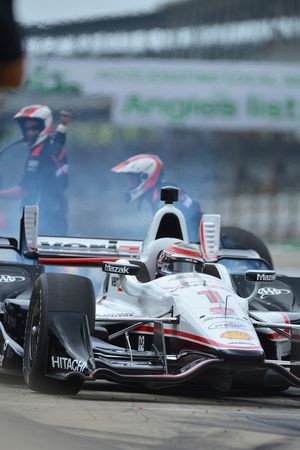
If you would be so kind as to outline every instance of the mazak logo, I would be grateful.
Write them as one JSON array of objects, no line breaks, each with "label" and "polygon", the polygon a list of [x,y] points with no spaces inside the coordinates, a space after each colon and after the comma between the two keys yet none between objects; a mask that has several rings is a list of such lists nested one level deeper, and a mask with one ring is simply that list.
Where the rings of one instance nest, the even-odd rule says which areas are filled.
[{"label": "mazak logo", "polygon": [[122,274],[129,275],[129,268],[125,266],[116,266],[109,264],[105,264],[104,267],[104,271],[106,272]]},{"label": "mazak logo", "polygon": [[0,275],[0,283],[12,283],[25,281],[25,277],[15,275],[1,274]]},{"label": "mazak logo", "polygon": [[291,291],[287,289],[283,289],[267,287],[268,288],[260,288],[258,291],[258,293],[260,297],[260,299],[264,299],[265,297],[272,296],[278,296],[282,294],[290,294],[291,292]]},{"label": "mazak logo", "polygon": [[276,275],[274,274],[263,274],[265,273],[259,274],[258,272],[257,277],[257,281],[274,281],[276,279]]}]

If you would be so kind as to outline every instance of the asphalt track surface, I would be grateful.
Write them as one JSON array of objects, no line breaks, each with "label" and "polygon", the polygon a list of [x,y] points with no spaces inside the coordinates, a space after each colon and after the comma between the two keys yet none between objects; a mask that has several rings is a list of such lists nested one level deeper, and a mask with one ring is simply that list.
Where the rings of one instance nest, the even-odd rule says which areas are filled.
[{"label": "asphalt track surface", "polygon": [[[247,449],[266,450],[287,449],[300,450],[300,390],[292,388],[278,394],[262,392],[238,392],[227,394],[204,391],[200,392],[176,390],[150,392],[146,390],[105,382],[87,383],[80,393],[73,397],[46,395],[31,391],[25,388],[21,379],[0,375],[0,450],[8,449],[39,450],[101,450],[124,449],[128,450],[151,449],[189,449],[220,450]],[[284,269],[284,257],[289,263],[292,259],[279,253],[274,256],[275,264]],[[293,257],[288,269],[297,273],[300,268],[300,259]]]},{"label": "asphalt track surface", "polygon": [[26,389],[20,381],[1,378],[0,389],[0,415],[1,449],[50,450],[134,449],[225,449],[276,449],[282,448],[300,450],[300,392],[292,388],[283,393],[274,395],[251,393],[220,394],[171,391],[155,393],[121,386],[105,382],[89,384],[75,396],[69,397],[44,395]]}]

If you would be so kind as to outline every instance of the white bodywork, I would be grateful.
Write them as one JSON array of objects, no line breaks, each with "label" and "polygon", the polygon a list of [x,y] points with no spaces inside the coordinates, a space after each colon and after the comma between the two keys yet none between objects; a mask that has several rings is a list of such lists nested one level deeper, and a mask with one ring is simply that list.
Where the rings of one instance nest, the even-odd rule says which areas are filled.
[{"label": "white bodywork", "polygon": [[[263,350],[249,315],[249,304],[251,297],[246,299],[238,296],[233,286],[229,272],[223,264],[209,263],[205,264],[203,273],[185,273],[170,275],[155,279],[155,272],[158,254],[167,246],[181,240],[188,243],[188,236],[184,217],[180,211],[172,205],[168,204],[159,210],[155,215],[150,225],[138,260],[142,271],[147,273],[149,279],[145,282],[139,282],[136,277],[125,275],[107,274],[96,302],[96,320],[101,323],[101,319],[114,319],[120,323],[125,318],[151,317],[156,318],[171,315],[180,319],[178,324],[164,324],[164,332],[166,336],[192,343],[201,345],[201,347],[253,351],[263,354]],[[213,256],[218,253],[220,226],[220,216],[214,215],[204,215],[200,229],[202,228],[201,238],[202,250],[205,245],[207,256],[209,261],[213,260]],[[160,237],[160,229],[162,221],[166,214],[174,216],[182,231],[181,239],[173,237]],[[289,323],[288,315],[283,316],[280,312],[264,312],[257,315],[258,319],[265,322]],[[261,328],[260,332],[265,333],[272,339],[277,339],[280,343],[284,342],[286,347],[283,353],[290,351],[290,343],[288,338],[275,332],[269,328]],[[153,323],[147,323],[133,332],[153,334]],[[129,264],[128,260],[120,259],[119,264]],[[131,260],[132,265],[136,262]]]},{"label": "white bodywork", "polygon": [[[141,283],[133,276],[109,274],[105,283],[107,290],[102,291],[96,305],[96,320],[100,321],[104,318],[114,319],[118,322],[125,318],[154,317],[162,317],[172,310],[172,315],[180,318],[179,324],[164,324],[164,330],[166,337],[172,337],[211,348],[218,349],[255,350],[263,354],[263,350],[249,314],[249,299],[239,297],[232,286],[230,276],[226,268],[220,264],[215,264],[219,278],[205,273],[189,273],[169,275],[146,283]],[[287,314],[279,312],[261,312],[256,314],[261,321],[281,324],[290,322]],[[267,327],[259,329],[261,333],[267,334],[269,338],[285,344],[281,351],[282,355],[290,350],[290,340]],[[140,326],[137,332],[153,334],[153,325]],[[126,263],[124,260],[119,262]]]}]

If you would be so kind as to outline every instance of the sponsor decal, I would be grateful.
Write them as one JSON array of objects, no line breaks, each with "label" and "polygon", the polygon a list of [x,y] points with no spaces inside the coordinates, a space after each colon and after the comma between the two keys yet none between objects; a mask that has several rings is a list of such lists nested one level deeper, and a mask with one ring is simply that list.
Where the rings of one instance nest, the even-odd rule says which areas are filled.
[{"label": "sponsor decal", "polygon": [[138,340],[138,351],[144,351],[145,343],[145,336],[143,335],[139,335]]},{"label": "sponsor decal", "polygon": [[[196,287],[202,285],[203,285],[203,281],[198,281],[190,282],[186,280],[180,280],[180,277],[176,277],[176,281],[178,278],[180,282],[177,286],[163,285],[162,288],[170,291],[170,293],[177,292],[175,291],[183,289],[187,288]],[[199,292],[199,294],[202,294],[204,292]]]},{"label": "sponsor decal", "polygon": [[190,208],[190,205],[191,207],[193,201],[191,197],[190,197],[186,194],[184,195],[183,195],[181,199],[184,205],[188,208]]},{"label": "sponsor decal", "polygon": [[55,173],[56,177],[59,177],[65,174],[68,174],[69,170],[69,165],[67,164],[62,165],[58,170],[57,169]]},{"label": "sponsor decal", "polygon": [[213,307],[209,308],[209,311],[214,314],[235,315],[237,314],[233,308],[217,307]]},{"label": "sponsor decal", "polygon": [[36,169],[39,165],[39,161],[35,159],[30,159],[32,160],[29,160],[27,168],[28,171],[35,171]]},{"label": "sponsor decal", "polygon": [[119,283],[119,278],[115,276],[112,276],[111,279],[111,286],[114,287],[118,287]]},{"label": "sponsor decal", "polygon": [[227,331],[221,334],[221,338],[231,339],[248,340],[252,340],[253,338],[252,336],[247,333],[241,331],[231,330],[232,331]]},{"label": "sponsor decal", "polygon": [[287,289],[283,289],[268,287],[263,287],[258,290],[258,293],[260,297],[260,299],[262,299],[269,296],[277,296],[283,294],[290,294],[291,292],[291,291]]},{"label": "sponsor decal", "polygon": [[84,371],[87,367],[87,363],[76,359],[72,359],[67,357],[57,357],[51,356],[51,362],[52,368],[78,372],[84,372]]},{"label": "sponsor decal", "polygon": [[[246,339],[242,340],[239,342],[235,340],[235,342],[224,342],[216,341],[213,339],[208,338],[183,331],[165,328],[164,331],[166,337],[187,340],[193,342],[198,343],[202,345],[214,348],[224,348],[228,349],[232,348],[237,349],[237,348],[244,349],[252,349],[262,350],[260,345],[255,342],[253,337],[249,336],[252,342],[246,342]],[[136,330],[137,332],[150,333],[153,335],[154,327],[152,326],[143,325]]]},{"label": "sponsor decal", "polygon": [[249,281],[256,282],[260,282],[275,281],[276,279],[276,273],[273,271],[267,270],[269,271],[264,271],[248,270],[246,273],[246,279]]},{"label": "sponsor decal", "polygon": [[265,273],[259,274],[258,272],[257,277],[257,281],[274,281],[276,279],[276,275],[274,274],[263,274]]},{"label": "sponsor decal", "polygon": [[[213,315],[215,316],[211,316],[205,317],[207,316],[198,317],[203,320],[203,322],[211,321],[215,321],[216,322],[218,320],[223,322],[223,324],[225,319],[223,314],[223,316],[217,316]],[[234,322],[240,321],[245,323],[249,323],[247,319],[245,318],[235,317],[231,319],[235,321]]]},{"label": "sponsor decal", "polygon": [[[289,339],[278,332],[274,331],[270,332],[268,330],[269,330],[266,326],[267,330],[268,331],[264,333],[268,336],[269,340],[285,341]],[[281,315],[284,323],[289,324],[290,324],[290,320],[287,314],[283,312],[279,312],[279,315]],[[283,330],[286,333],[290,336],[291,336],[291,331],[293,331],[287,328]],[[293,333],[293,341],[295,336],[295,330]],[[277,322],[278,318],[277,320],[274,322]],[[282,322],[282,319],[281,321],[278,323]]]},{"label": "sponsor decal", "polygon": [[4,356],[7,348],[9,344],[9,341],[7,340],[5,340],[3,344],[2,353],[0,356],[0,367],[2,367],[4,359]]},{"label": "sponsor decal", "polygon": [[131,245],[120,245],[118,248],[121,250],[125,250],[129,252],[138,253],[139,253],[140,249],[140,246],[134,245],[135,246]]},{"label": "sponsor decal", "polygon": [[140,245],[122,245],[118,243],[118,241],[104,241],[99,240],[96,242],[90,242],[86,239],[81,239],[80,242],[72,241],[61,241],[57,240],[53,241],[41,241],[39,245],[41,249],[58,251],[62,250],[71,251],[81,250],[92,251],[98,251],[105,250],[111,252],[119,251],[129,253],[139,253],[140,249]]},{"label": "sponsor decal", "polygon": [[125,266],[118,266],[106,263],[104,266],[103,271],[113,273],[129,275],[129,268]]},{"label": "sponsor decal", "polygon": [[0,283],[8,283],[21,282],[26,280],[26,278],[22,276],[12,275],[4,274],[0,274]]},{"label": "sponsor decal", "polygon": [[106,318],[123,317],[133,317],[133,315],[132,313],[124,312],[120,312],[116,313],[107,314],[99,315],[97,318],[97,319],[102,318]]},{"label": "sponsor decal", "polygon": [[73,249],[84,249],[91,250],[106,249],[108,246],[105,244],[87,244],[76,242],[57,242],[51,243],[44,241],[40,242],[40,247],[43,248],[47,249],[49,248],[57,250],[64,249],[68,250],[68,249],[72,250]]},{"label": "sponsor decal", "polygon": [[218,292],[214,291],[201,291],[199,292],[200,296],[202,294],[206,296],[210,302],[211,303],[224,303],[223,299],[222,298]]},{"label": "sponsor decal", "polygon": [[208,328],[211,329],[225,329],[229,328],[234,329],[247,329],[249,328],[246,323],[229,321],[230,322],[226,322],[222,321],[224,322],[217,322],[210,325],[209,326]]},{"label": "sponsor decal", "polygon": [[[224,320],[224,316],[216,317],[218,316],[212,316],[206,317],[205,315],[200,317],[198,317],[204,321],[202,322],[212,321],[216,321],[217,319]],[[238,320],[240,319],[235,319]]]},{"label": "sponsor decal", "polygon": [[170,245],[168,248],[172,251],[177,253],[181,255],[181,256],[185,256],[193,258],[197,258],[201,257],[200,251],[193,247],[193,244],[181,243],[179,245],[173,244],[175,245]]}]

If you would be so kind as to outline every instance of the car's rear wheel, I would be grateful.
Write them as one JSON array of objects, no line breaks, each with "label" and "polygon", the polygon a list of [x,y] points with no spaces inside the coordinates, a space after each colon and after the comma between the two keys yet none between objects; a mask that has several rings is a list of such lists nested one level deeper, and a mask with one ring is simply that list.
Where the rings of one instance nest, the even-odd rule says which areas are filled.
[{"label": "car's rear wheel", "polygon": [[246,230],[242,229],[238,227],[230,226],[222,226],[221,229],[221,248],[230,249],[251,249],[257,252],[262,259],[266,261],[270,269],[273,269],[273,263],[270,252],[265,244],[262,240],[252,233]]},{"label": "car's rear wheel", "polygon": [[78,377],[67,380],[59,380],[50,378],[46,376],[49,352],[48,347],[49,333],[49,312],[81,312],[87,315],[90,329],[93,332],[95,320],[95,298],[92,283],[88,278],[70,274],[52,273],[42,274],[38,279],[33,290],[26,322],[24,348],[23,369],[25,384],[32,389],[46,393],[53,393],[67,395],[72,395],[77,393],[82,386],[83,380]]}]

